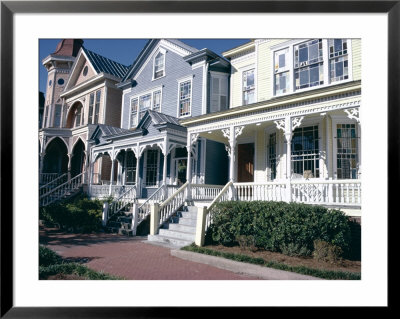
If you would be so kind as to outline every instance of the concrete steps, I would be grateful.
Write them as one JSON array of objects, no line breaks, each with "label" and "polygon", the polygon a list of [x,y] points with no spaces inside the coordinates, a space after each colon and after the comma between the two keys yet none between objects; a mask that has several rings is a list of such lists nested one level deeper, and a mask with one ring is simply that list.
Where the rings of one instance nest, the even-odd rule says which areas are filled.
[{"label": "concrete steps", "polygon": [[176,215],[171,218],[169,223],[166,223],[163,227],[159,229],[159,233],[156,235],[148,235],[148,241],[152,242],[156,242],[169,245],[176,247],[181,247],[189,245],[194,242],[195,238],[196,227],[197,217],[197,207],[193,206],[185,206],[182,210],[177,212]]}]

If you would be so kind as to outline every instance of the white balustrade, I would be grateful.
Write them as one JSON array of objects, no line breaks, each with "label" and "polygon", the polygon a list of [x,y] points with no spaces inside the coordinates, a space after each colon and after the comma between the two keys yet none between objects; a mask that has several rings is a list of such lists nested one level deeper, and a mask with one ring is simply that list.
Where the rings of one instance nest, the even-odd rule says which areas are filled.
[{"label": "white balustrade", "polygon": [[84,173],[82,173],[62,184],[52,189],[48,192],[40,196],[39,199],[40,206],[46,206],[56,201],[61,199],[66,196],[80,188],[82,185],[83,177]]},{"label": "white balustrade", "polygon": [[285,200],[285,195],[286,183],[282,182],[269,182],[267,183],[235,183],[233,184],[236,190],[236,194],[238,199],[242,201],[253,201],[257,200],[270,201],[281,201]]},{"label": "white balustrade", "polygon": [[39,196],[43,195],[49,192],[56,187],[66,182],[69,174],[65,173],[52,180],[44,185],[40,186],[39,189]]},{"label": "white balustrade", "polygon": [[43,173],[39,174],[39,180],[40,184],[47,184],[58,178],[61,174],[57,173]]},{"label": "white balustrade", "polygon": [[[165,199],[165,189],[164,185],[161,185],[145,202],[138,207],[138,226],[150,213],[151,209],[151,205],[154,203],[159,203]],[[174,186],[171,185],[167,185],[167,196],[169,197],[168,193],[174,191]]]},{"label": "white balustrade", "polygon": [[118,197],[115,200],[109,204],[108,208],[107,219],[109,220],[112,216],[116,214],[122,210],[127,208],[129,209],[132,204],[136,201],[136,186],[126,186],[125,191]]},{"label": "white balustrade", "polygon": [[216,197],[218,196],[219,192],[223,189],[224,185],[218,185],[198,184],[191,184],[190,187],[193,201],[194,200],[212,200]]}]

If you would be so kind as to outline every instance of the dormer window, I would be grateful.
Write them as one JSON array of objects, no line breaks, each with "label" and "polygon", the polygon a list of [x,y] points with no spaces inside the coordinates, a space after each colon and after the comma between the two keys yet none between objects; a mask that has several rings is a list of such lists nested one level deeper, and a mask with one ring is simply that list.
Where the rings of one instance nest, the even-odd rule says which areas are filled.
[{"label": "dormer window", "polygon": [[164,50],[160,50],[155,56],[154,61],[154,69],[153,78],[154,80],[163,77],[165,74],[165,52]]}]

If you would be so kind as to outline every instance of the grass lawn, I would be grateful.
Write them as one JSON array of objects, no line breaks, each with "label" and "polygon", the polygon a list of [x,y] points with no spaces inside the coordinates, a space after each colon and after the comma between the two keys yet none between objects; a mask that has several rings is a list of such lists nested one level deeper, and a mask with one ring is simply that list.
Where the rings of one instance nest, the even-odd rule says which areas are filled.
[{"label": "grass lawn", "polygon": [[313,276],[326,279],[349,280],[361,280],[361,261],[356,261],[343,259],[336,263],[319,261],[311,257],[307,258],[301,257],[292,257],[279,253],[262,250],[251,251],[250,249],[243,249],[238,246],[228,247],[221,245],[207,245],[203,247],[198,247],[194,245],[184,247],[181,249],[205,254],[217,256],[238,261],[261,265],[272,268],[294,272]]}]

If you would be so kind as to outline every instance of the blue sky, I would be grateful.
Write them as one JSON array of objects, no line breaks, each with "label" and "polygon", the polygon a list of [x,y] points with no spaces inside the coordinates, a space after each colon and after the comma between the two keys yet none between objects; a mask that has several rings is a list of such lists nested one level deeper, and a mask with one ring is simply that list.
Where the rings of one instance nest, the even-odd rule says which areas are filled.
[{"label": "blue sky", "polygon": [[[131,65],[146,43],[147,43],[148,39],[84,39],[84,46],[88,49],[125,65]],[[183,42],[198,49],[207,48],[218,54],[245,43],[251,39],[179,39]],[[57,45],[61,39],[39,39],[39,90],[45,93],[47,78],[47,74],[46,70],[42,64],[42,60],[50,54],[55,51]]]}]

